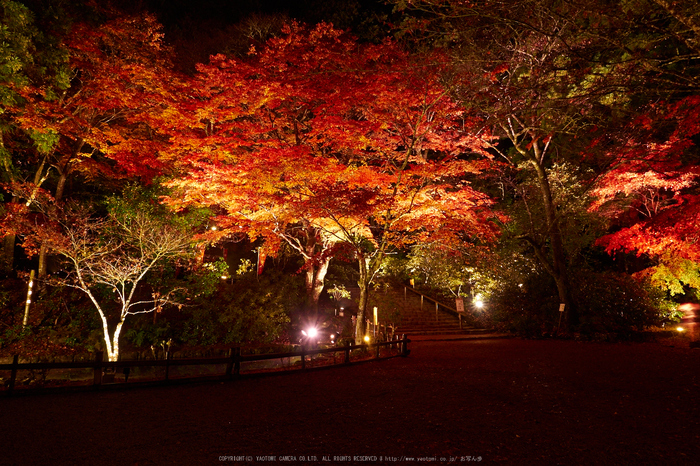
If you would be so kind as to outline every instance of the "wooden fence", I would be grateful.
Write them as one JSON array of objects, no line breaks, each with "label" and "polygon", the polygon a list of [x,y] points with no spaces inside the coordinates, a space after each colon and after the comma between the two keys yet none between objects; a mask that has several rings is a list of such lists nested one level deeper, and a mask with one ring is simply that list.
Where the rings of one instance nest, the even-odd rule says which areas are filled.
[{"label": "wooden fence", "polygon": [[[338,346],[320,349],[309,349],[302,346],[300,351],[267,354],[241,355],[241,348],[231,348],[227,357],[173,359],[171,352],[167,352],[164,360],[133,360],[110,362],[105,360],[102,351],[95,351],[93,361],[77,362],[29,363],[19,363],[19,356],[15,355],[11,364],[0,364],[0,371],[11,371],[6,393],[10,396],[14,390],[18,371],[25,370],[86,369],[93,370],[92,387],[97,389],[104,383],[113,383],[117,369],[122,369],[127,384],[130,369],[138,367],[165,367],[165,374],[163,379],[150,382],[169,382],[170,378],[170,368],[180,366],[225,366],[224,373],[214,378],[233,379],[247,374],[260,373],[252,371],[241,375],[241,364],[245,362],[299,358],[301,370],[307,370],[307,358],[316,355],[333,354],[333,364],[336,363],[335,353],[343,353],[342,364],[347,365],[372,359],[387,359],[399,356],[406,357],[411,352],[408,348],[409,339],[404,334],[400,339],[370,344]],[[362,350],[371,355],[374,351],[374,357],[351,361],[352,350]],[[380,357],[380,348],[394,349],[387,355]],[[205,377],[188,377],[180,380],[197,380]],[[321,367],[327,367],[332,364],[327,364]]]}]

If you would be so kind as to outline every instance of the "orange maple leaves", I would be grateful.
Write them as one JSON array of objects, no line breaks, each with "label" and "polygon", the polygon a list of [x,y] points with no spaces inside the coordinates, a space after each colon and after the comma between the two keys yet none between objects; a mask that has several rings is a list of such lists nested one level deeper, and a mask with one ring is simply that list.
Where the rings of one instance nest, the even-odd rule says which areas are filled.
[{"label": "orange maple leaves", "polygon": [[28,102],[18,114],[17,121],[24,129],[59,135],[59,144],[51,151],[55,158],[54,164],[59,171],[80,170],[89,175],[105,170],[112,178],[120,175],[106,164],[96,163],[92,156],[97,152],[116,161],[125,174],[151,178],[162,166],[156,157],[163,142],[155,136],[166,102],[172,97],[167,84],[173,79],[167,58],[167,50],[163,44],[161,28],[153,16],[145,15],[138,17],[118,17],[97,28],[91,25],[76,24],[64,44],[68,53],[71,76],[70,86],[50,99],[43,88],[26,87],[22,93]]},{"label": "orange maple leaves", "polygon": [[[199,100],[187,127],[179,131],[180,145],[188,151],[172,158],[182,173],[169,184],[179,190],[180,196],[170,201],[176,205],[198,204],[222,207],[227,217],[236,218],[264,235],[279,234],[288,226],[303,219],[341,242],[356,234],[375,240],[368,223],[383,223],[387,234],[394,226],[401,231],[427,231],[454,217],[470,218],[456,213],[487,207],[485,197],[453,180],[481,170],[484,164],[460,156],[466,153],[486,154],[480,139],[471,135],[459,108],[438,81],[443,64],[439,56],[424,57],[422,63],[411,58],[395,44],[365,45],[323,23],[310,30],[292,23],[284,36],[270,41],[265,49],[244,61],[215,56],[209,65],[201,65],[195,82]],[[489,228],[471,225],[477,231]]]},{"label": "orange maple leaves", "polygon": [[612,217],[619,217],[621,213],[629,212],[628,218],[621,221],[623,228],[597,241],[611,253],[618,250],[657,257],[661,256],[700,261],[700,198],[697,194],[697,181],[700,176],[700,168],[687,160],[688,149],[693,146],[693,138],[700,134],[698,115],[700,111],[700,98],[694,95],[673,104],[657,104],[651,108],[649,114],[642,116],[629,127],[632,135],[629,141],[616,155],[616,165],[600,181],[594,193],[598,197],[591,209],[601,209]]}]

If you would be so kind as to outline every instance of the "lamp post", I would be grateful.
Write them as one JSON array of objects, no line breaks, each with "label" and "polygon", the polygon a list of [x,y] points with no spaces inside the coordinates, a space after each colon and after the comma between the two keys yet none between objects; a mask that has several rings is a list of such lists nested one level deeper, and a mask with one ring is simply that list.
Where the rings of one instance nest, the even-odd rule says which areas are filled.
[{"label": "lamp post", "polygon": [[375,306],[373,309],[373,316],[374,332],[374,336],[376,340],[376,331],[378,323],[378,308]]}]

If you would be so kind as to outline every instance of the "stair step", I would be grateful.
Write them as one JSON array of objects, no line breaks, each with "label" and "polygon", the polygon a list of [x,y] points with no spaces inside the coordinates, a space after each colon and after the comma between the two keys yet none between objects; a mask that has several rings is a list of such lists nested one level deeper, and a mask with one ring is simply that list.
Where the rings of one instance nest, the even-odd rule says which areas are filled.
[{"label": "stair step", "polygon": [[492,333],[490,331],[486,330],[469,331],[451,330],[436,331],[425,329],[397,329],[396,335],[408,335],[409,337],[412,335],[480,335]]},{"label": "stair step", "polygon": [[[415,328],[438,329],[460,329],[459,324],[443,324],[423,323],[425,324],[417,323],[402,323],[396,326],[402,328]],[[468,326],[462,326],[462,329],[470,327]]]},{"label": "stair step", "polygon": [[369,308],[377,304],[380,309],[386,309],[387,303],[391,303],[391,307],[401,316],[394,321],[396,325],[395,334],[418,335],[474,335],[490,333],[488,330],[469,327],[466,320],[462,320],[462,328],[460,328],[460,320],[458,316],[444,312],[441,308],[436,314],[435,305],[427,299],[421,303],[421,297],[411,293],[406,293],[403,288],[398,288],[380,292],[374,296],[382,299],[376,303],[371,303]]}]

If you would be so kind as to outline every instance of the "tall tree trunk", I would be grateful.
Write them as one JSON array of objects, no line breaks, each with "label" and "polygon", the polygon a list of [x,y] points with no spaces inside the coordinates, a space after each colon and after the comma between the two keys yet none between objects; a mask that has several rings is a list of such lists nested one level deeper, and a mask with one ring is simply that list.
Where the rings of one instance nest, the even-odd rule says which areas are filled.
[{"label": "tall tree trunk", "polygon": [[[545,217],[548,237],[550,242],[551,254],[551,264],[543,264],[555,281],[560,301],[565,305],[567,319],[566,320],[567,327],[570,328],[578,323],[578,316],[576,307],[571,296],[571,289],[562,237],[555,205],[546,171],[540,162],[535,157],[531,162],[536,171],[545,210]],[[542,254],[537,254],[541,261],[546,261],[546,257]]]},{"label": "tall tree trunk", "polygon": [[[56,205],[59,205],[63,197],[67,180],[69,167],[70,157],[59,170],[59,177],[54,197]],[[44,242],[42,244],[39,251],[38,278],[41,279],[45,279],[47,274],[47,264],[49,249]]]},{"label": "tall tree trunk", "polygon": [[[2,250],[0,250],[0,274],[9,274],[12,272],[14,263],[14,247],[16,239],[16,235],[12,234],[4,237],[3,238]],[[4,138],[3,133],[0,129],[0,160],[5,173],[4,174],[0,181],[15,181],[15,177],[10,154],[4,145]],[[16,198],[13,195],[11,202],[17,202]]]},{"label": "tall tree trunk", "polygon": [[[120,334],[124,324],[123,318],[117,325],[113,336],[112,343],[112,350],[109,356],[109,361],[114,362],[118,361],[120,348],[119,347],[119,342]],[[105,337],[108,338],[108,335]]]},{"label": "tall tree trunk", "polygon": [[305,241],[301,242],[292,240],[289,237],[283,236],[284,239],[304,257],[306,270],[305,279],[306,296],[308,311],[315,314],[318,312],[319,299],[325,284],[325,279],[331,258],[331,256],[327,254],[329,245],[319,237],[319,231],[308,222],[303,221]]},{"label": "tall tree trunk", "polygon": [[29,313],[31,305],[33,301],[33,292],[35,276],[35,271],[31,269],[28,285],[27,292],[27,296],[25,304],[25,310],[23,320],[23,328],[27,327],[29,319]]},{"label": "tall tree trunk", "polygon": [[320,296],[325,286],[325,277],[328,270],[331,257],[324,257],[316,264],[310,264],[307,269],[306,274],[306,287],[307,297],[311,310],[317,313],[318,309]]},{"label": "tall tree trunk", "polygon": [[358,259],[359,271],[359,277],[358,284],[360,291],[358,303],[358,309],[356,321],[356,334],[355,336],[356,344],[362,344],[365,334],[366,329],[365,328],[366,310],[369,298],[370,274],[367,258],[364,255],[360,255]]},{"label": "tall tree trunk", "polygon": [[42,243],[39,252],[38,275],[39,279],[44,279],[47,274],[47,264],[49,247],[44,243]]},{"label": "tall tree trunk", "polygon": [[2,248],[0,251],[0,274],[9,274],[13,271],[14,257],[14,248],[16,240],[16,235],[10,234],[3,237],[2,242]]}]

